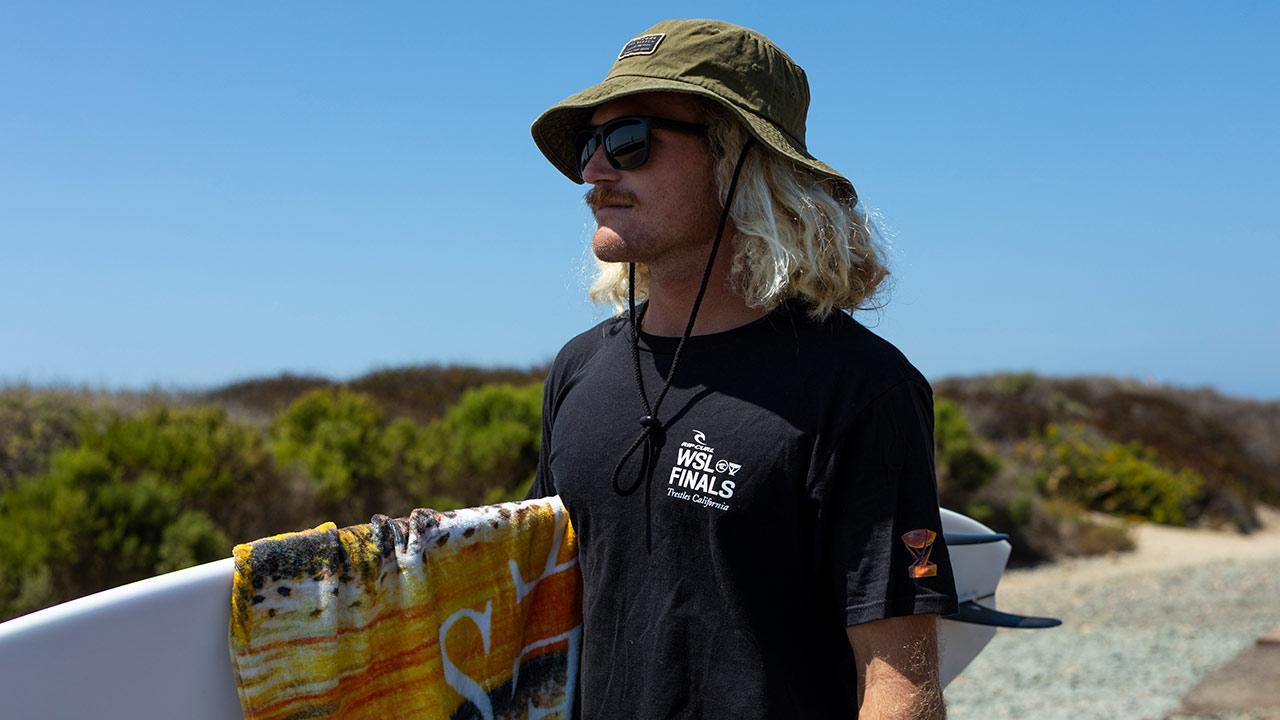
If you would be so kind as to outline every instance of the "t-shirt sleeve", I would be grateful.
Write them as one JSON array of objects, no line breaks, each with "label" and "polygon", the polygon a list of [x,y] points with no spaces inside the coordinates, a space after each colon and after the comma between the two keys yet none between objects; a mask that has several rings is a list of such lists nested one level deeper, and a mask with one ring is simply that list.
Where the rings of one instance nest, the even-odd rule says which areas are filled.
[{"label": "t-shirt sleeve", "polygon": [[550,439],[553,416],[552,409],[553,383],[550,376],[544,384],[541,417],[541,439],[539,447],[538,463],[534,480],[526,496],[525,500],[549,497],[558,494],[550,470],[549,454],[551,445]]},{"label": "t-shirt sleeve", "polygon": [[928,613],[946,614],[956,611],[956,590],[948,551],[942,533],[934,462],[932,390],[924,380],[908,379],[896,384],[868,402],[851,422],[842,446],[845,461],[836,464],[824,503],[830,529],[828,555],[831,559],[830,590],[849,626],[889,617]]}]

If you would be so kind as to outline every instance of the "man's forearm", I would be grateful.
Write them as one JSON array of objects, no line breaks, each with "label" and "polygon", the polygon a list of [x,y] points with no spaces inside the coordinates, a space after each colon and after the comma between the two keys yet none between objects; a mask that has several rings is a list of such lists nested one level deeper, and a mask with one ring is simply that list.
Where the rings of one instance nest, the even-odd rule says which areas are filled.
[{"label": "man's forearm", "polygon": [[935,615],[888,619],[849,628],[849,638],[857,661],[857,684],[860,720],[944,720],[945,706],[938,674],[938,656]]},{"label": "man's forearm", "polygon": [[917,683],[900,676],[893,678],[891,669],[885,667],[886,672],[877,676],[874,670],[863,694],[858,716],[859,720],[945,720],[945,706],[941,688],[936,680]]}]

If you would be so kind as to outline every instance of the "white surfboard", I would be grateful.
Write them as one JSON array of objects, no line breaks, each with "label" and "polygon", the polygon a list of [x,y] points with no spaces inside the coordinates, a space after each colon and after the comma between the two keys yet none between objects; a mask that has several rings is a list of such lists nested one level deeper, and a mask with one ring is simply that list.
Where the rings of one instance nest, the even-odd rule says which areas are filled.
[{"label": "white surfboard", "polygon": [[[228,628],[234,564],[230,558],[114,588],[0,623],[0,717],[27,720],[70,720],[89,717],[105,720],[230,720],[242,718],[229,655]],[[995,538],[992,530],[968,517],[942,509],[942,522],[964,617],[969,621],[944,619],[939,623],[940,675],[944,686],[961,673],[995,635],[996,626],[1044,627],[1057,622],[1046,619],[1006,615],[995,611],[995,590],[1012,548],[1006,540]]]},{"label": "white surfboard", "polygon": [[[950,556],[959,604],[976,603],[994,610],[996,589],[1012,549],[1007,540],[967,544],[954,544],[948,540],[947,549]],[[939,622],[938,628],[940,681],[944,687],[957,677],[995,636],[996,627],[944,619]],[[991,529],[967,516],[942,508],[941,515],[944,537],[968,534],[976,537],[996,535]]]}]

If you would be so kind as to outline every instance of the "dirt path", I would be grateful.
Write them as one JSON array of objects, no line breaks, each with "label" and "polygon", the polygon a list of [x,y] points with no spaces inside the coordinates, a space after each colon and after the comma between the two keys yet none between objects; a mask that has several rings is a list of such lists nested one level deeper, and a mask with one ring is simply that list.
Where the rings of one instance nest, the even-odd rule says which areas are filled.
[{"label": "dirt path", "polygon": [[1226,560],[1250,561],[1280,558],[1280,510],[1260,507],[1258,513],[1264,529],[1249,535],[1242,535],[1238,532],[1179,528],[1146,523],[1134,526],[1132,534],[1136,546],[1133,551],[1097,557],[1068,559],[1049,565],[1026,569],[1013,569],[1006,572],[1000,583],[998,597],[1003,604],[1017,600],[1032,599],[1047,588],[1057,588],[1064,582],[1091,584],[1144,573],[1156,573]]},{"label": "dirt path", "polygon": [[951,720],[991,720],[1000,718],[1087,719],[1165,718],[1176,711],[1183,696],[1202,678],[1253,645],[1257,637],[1280,623],[1280,512],[1263,509],[1264,530],[1245,536],[1236,533],[1142,525],[1135,528],[1136,550],[1112,556],[1070,560],[1035,568],[1008,571],[996,595],[1000,606],[1011,611],[1062,617],[1063,627],[1037,631],[1002,630],[983,653],[946,691]]}]

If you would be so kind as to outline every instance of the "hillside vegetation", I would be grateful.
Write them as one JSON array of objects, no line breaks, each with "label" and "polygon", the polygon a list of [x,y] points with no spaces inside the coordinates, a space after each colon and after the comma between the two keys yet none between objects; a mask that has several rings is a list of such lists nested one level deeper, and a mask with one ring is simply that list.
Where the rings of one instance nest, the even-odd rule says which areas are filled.
[{"label": "hillside vegetation", "polygon": [[[1015,560],[1030,560],[1091,552],[1093,543],[1106,540],[1116,523],[1092,522],[1078,510],[1089,510],[1177,525],[1231,527],[1245,533],[1258,529],[1257,503],[1280,507],[1280,403],[1226,397],[1210,389],[1177,389],[1106,377],[1049,378],[1026,372],[943,379],[932,383],[940,403],[954,403],[988,452],[1001,459],[1001,466],[984,485],[950,506],[1015,534]],[[947,484],[941,480],[944,505],[947,501]]]},{"label": "hillside vegetation", "polygon": [[[509,370],[424,366],[381,370],[348,382],[290,375],[245,381],[201,393],[150,392],[120,393],[14,387],[0,390],[0,620],[150,575],[227,557],[233,544],[332,520],[340,525],[367,522],[373,514],[404,515],[418,505],[446,509],[520,498],[533,477],[540,441],[541,369]],[[1174,525],[1230,525],[1245,533],[1256,528],[1255,503],[1280,504],[1280,404],[1229,399],[1211,391],[1153,388],[1108,378],[1048,378],[1025,374],[942,379],[934,384],[936,460],[942,503],[1013,535],[1017,563],[1128,548],[1126,521],[1137,518]]]}]

